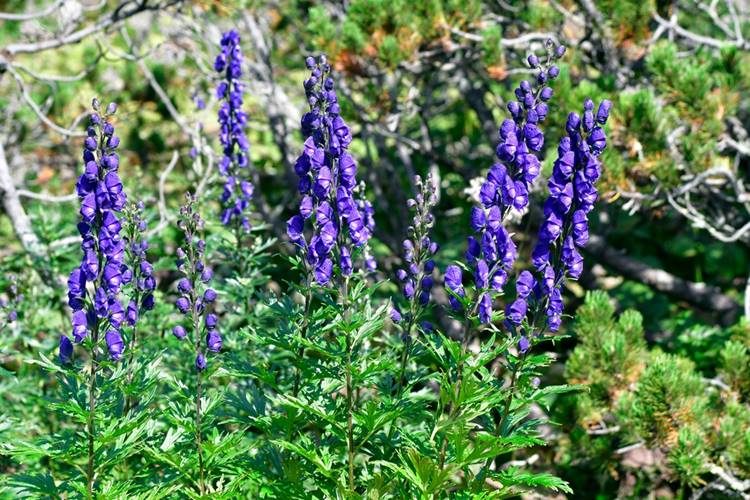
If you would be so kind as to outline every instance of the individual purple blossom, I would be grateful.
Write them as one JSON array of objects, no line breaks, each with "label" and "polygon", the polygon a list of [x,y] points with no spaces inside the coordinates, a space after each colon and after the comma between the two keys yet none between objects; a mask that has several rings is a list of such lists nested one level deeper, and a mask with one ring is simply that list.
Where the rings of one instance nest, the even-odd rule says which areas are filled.
[{"label": "individual purple blossom", "polygon": [[59,360],[61,364],[67,364],[72,360],[72,356],[74,348],[72,343],[67,335],[62,335],[60,339],[59,350]]},{"label": "individual purple blossom", "polygon": [[[438,245],[432,241],[430,235],[434,222],[432,211],[438,202],[438,188],[430,175],[425,182],[420,176],[416,176],[414,184],[417,192],[414,198],[408,200],[407,204],[412,210],[414,214],[411,223],[407,229],[408,238],[403,242],[404,256],[404,268],[396,270],[396,275],[402,286],[403,294],[408,300],[405,309],[406,323],[402,333],[409,338],[413,324],[418,324],[419,316],[423,313],[430,300],[430,295],[435,281],[432,275],[435,268],[434,257],[438,250]],[[400,312],[397,317],[401,318]]]},{"label": "individual purple blossom", "polygon": [[[297,160],[294,168],[299,180],[298,189],[301,196],[298,213],[287,221],[287,233],[291,242],[301,251],[311,277],[320,285],[327,286],[332,279],[337,268],[344,277],[353,272],[352,255],[362,254],[366,270],[372,271],[375,267],[375,261],[369,253],[367,245],[374,229],[373,206],[359,195],[365,189],[356,180],[357,165],[353,157],[347,150],[352,140],[351,132],[340,114],[340,108],[330,67],[324,55],[317,60],[308,56],[306,63],[311,73],[304,86],[310,110],[302,116],[301,127],[305,139],[302,153]],[[309,219],[312,231],[307,237],[305,227]]]},{"label": "individual purple blossom", "polygon": [[[79,178],[76,187],[81,203],[80,215],[82,220],[77,226],[82,239],[81,245],[82,255],[81,264],[71,272],[68,281],[68,303],[73,311],[72,322],[72,335],[75,342],[80,343],[92,333],[92,349],[96,349],[100,332],[107,330],[105,337],[111,359],[120,360],[123,350],[120,328],[126,317],[125,311],[119,298],[121,287],[132,278],[132,273],[124,261],[125,253],[125,244],[121,234],[122,226],[121,215],[126,199],[118,173],[119,157],[116,150],[120,143],[110,118],[116,111],[116,105],[111,103],[104,114],[100,114],[98,101],[94,100],[94,109],[84,142],[83,159],[83,172]],[[61,360],[71,358],[72,354],[68,352],[67,340],[61,340]]]},{"label": "individual purple blossom", "polygon": [[[456,265],[449,265],[446,269],[444,277],[444,282],[451,292],[459,297],[465,297],[465,292],[462,283],[462,271],[460,267]],[[453,295],[449,293],[449,300],[451,305],[454,310],[458,310],[462,309],[462,303]]]},{"label": "individual purple blossom", "polygon": [[124,348],[124,344],[122,338],[120,334],[117,330],[109,330],[105,335],[105,341],[107,345],[110,355],[113,360],[118,360],[121,358]]},{"label": "individual purple blossom", "polygon": [[172,332],[174,336],[180,340],[184,339],[186,336],[186,330],[180,325],[176,325],[178,326],[173,327]]},{"label": "individual purple blossom", "polygon": [[219,171],[225,181],[221,197],[222,207],[221,222],[227,226],[233,226],[239,231],[249,232],[251,230],[248,212],[253,195],[254,188],[249,179],[249,142],[245,133],[247,122],[247,114],[242,110],[243,102],[244,85],[241,80],[243,59],[239,35],[234,29],[223,34],[220,42],[221,51],[216,58],[213,68],[223,77],[216,89],[216,96],[221,102],[218,114],[220,130],[219,136],[223,155],[218,164]]},{"label": "individual purple blossom", "polygon": [[195,366],[198,371],[202,371],[207,367],[207,363],[205,355],[201,352],[199,352],[196,357],[195,364]]},{"label": "individual purple blossom", "polygon": [[[177,288],[180,295],[176,301],[176,306],[180,313],[187,315],[193,328],[193,339],[196,351],[196,368],[200,371],[206,368],[207,362],[204,352],[204,348],[212,352],[220,352],[222,345],[222,339],[217,329],[218,317],[208,310],[216,301],[216,292],[206,286],[211,281],[212,274],[205,261],[205,242],[200,237],[204,224],[198,212],[194,210],[195,199],[188,193],[187,204],[181,207],[178,225],[184,234],[185,246],[177,249],[177,270],[184,276],[178,281]],[[177,324],[172,331],[175,337],[180,340],[187,336],[187,332],[183,326]],[[199,340],[205,338],[205,343]]]}]

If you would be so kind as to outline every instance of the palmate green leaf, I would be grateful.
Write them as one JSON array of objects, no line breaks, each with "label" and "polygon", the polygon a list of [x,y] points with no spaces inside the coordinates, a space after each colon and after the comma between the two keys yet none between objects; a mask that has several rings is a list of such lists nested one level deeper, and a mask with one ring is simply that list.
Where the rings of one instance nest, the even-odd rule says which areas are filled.
[{"label": "palmate green leaf", "polygon": [[517,450],[534,446],[544,445],[545,441],[537,437],[517,434],[506,437],[500,437],[484,432],[478,432],[473,436],[471,450],[471,452],[460,458],[460,463],[468,465],[483,462],[490,458]]},{"label": "palmate green leaf", "polygon": [[[50,438],[45,438],[35,441],[15,440],[6,442],[0,444],[0,451],[22,462],[34,463],[47,457],[54,459],[65,458],[75,454],[74,443],[80,443],[80,451],[83,452],[83,444],[85,437],[81,434],[74,434],[69,432]],[[69,436],[69,440],[64,438]]]},{"label": "palmate green leaf", "polygon": [[67,370],[57,363],[49,359],[45,354],[40,352],[38,356],[42,359],[34,359],[26,360],[26,363],[33,364],[37,365],[50,372],[62,374],[63,375],[71,373],[76,373],[73,368]]},{"label": "palmate green leaf", "polygon": [[369,338],[376,333],[382,331],[389,305],[388,303],[383,303],[378,309],[373,312],[370,312],[364,317],[357,316],[358,319],[363,321],[354,334],[352,340],[352,345],[358,345],[365,339]]},{"label": "palmate green leaf", "polygon": [[272,443],[297,455],[307,460],[315,466],[317,471],[328,479],[336,480],[337,473],[334,467],[334,462],[333,457],[326,454],[320,454],[317,452],[323,450],[316,446],[306,437],[301,439],[299,444],[283,440],[272,440]]},{"label": "palmate green leaf", "polygon": [[490,473],[490,477],[500,483],[506,488],[512,489],[516,491],[521,491],[529,489],[545,488],[557,492],[572,494],[573,492],[567,482],[555,476],[545,473],[536,473],[525,471],[517,467],[510,467],[500,472],[496,472]]},{"label": "palmate green leaf", "polygon": [[554,399],[553,396],[577,392],[585,391],[589,390],[587,386],[579,384],[564,384],[562,385],[557,385],[547,386],[537,389],[530,395],[526,398],[526,402],[531,403],[537,403],[545,409],[549,410],[550,406]]},{"label": "palmate green leaf", "polygon": [[360,427],[360,432],[363,436],[358,436],[356,440],[364,443],[368,442],[372,435],[383,429],[389,422],[393,421],[399,416],[400,412],[391,410],[384,409],[377,401],[368,401],[360,411],[355,412],[353,416],[354,423]]},{"label": "palmate green leaf", "polygon": [[344,422],[340,420],[340,416],[330,413],[324,408],[313,402],[307,402],[289,395],[284,395],[277,398],[279,405],[287,405],[310,414],[314,417],[318,418],[330,425],[335,435],[342,439],[345,434]]},{"label": "palmate green leaf", "polygon": [[452,477],[459,469],[456,465],[448,463],[441,469],[438,463],[431,458],[421,453],[416,449],[410,447],[405,454],[399,452],[400,465],[388,462],[379,462],[379,464],[392,470],[405,480],[420,493],[420,498],[430,498],[431,495],[445,490]]},{"label": "palmate green leaf", "polygon": [[61,498],[62,491],[57,486],[51,474],[47,473],[40,473],[38,474],[21,474],[10,476],[6,483],[15,491],[13,492],[17,494],[17,498],[31,497],[42,498]]},{"label": "palmate green leaf", "polygon": [[159,447],[160,450],[164,452],[171,450],[175,445],[175,444],[181,440],[185,433],[184,429],[179,427],[177,428],[169,427],[162,443]]}]

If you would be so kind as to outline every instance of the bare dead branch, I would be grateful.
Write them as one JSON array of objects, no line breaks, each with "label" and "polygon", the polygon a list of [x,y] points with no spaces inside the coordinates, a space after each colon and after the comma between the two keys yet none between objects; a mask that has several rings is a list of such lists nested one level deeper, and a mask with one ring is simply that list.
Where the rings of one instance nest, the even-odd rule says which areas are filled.
[{"label": "bare dead branch", "polygon": [[684,300],[693,306],[704,310],[716,312],[721,315],[723,321],[730,321],[734,319],[739,309],[739,305],[730,297],[724,294],[717,288],[701,283],[691,282],[673,275],[663,270],[649,266],[625,255],[608,245],[603,238],[597,235],[591,235],[585,251],[601,262],[627,278],[646,284],[658,291],[680,300]]}]

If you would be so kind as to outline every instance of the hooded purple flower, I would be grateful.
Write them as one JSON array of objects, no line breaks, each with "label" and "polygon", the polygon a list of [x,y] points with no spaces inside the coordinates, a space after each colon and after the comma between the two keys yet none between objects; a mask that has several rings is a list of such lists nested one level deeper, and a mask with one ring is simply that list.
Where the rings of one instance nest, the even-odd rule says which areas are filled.
[{"label": "hooded purple flower", "polygon": [[110,356],[113,360],[118,361],[121,357],[124,347],[123,341],[120,333],[116,330],[109,330],[105,335],[105,341],[107,345]]},{"label": "hooded purple flower", "polygon": [[174,336],[180,340],[184,339],[186,336],[186,331],[183,326],[178,325],[174,327],[173,326],[172,332]]},{"label": "hooded purple flower", "polygon": [[220,334],[214,330],[210,330],[207,335],[206,342],[207,348],[211,351],[216,353],[220,352],[222,345],[222,340]]},{"label": "hooded purple flower", "polygon": [[[444,279],[445,285],[456,295],[464,298],[465,294],[462,284],[462,272],[460,267],[456,265],[451,265],[446,268]],[[454,295],[449,295],[449,300],[453,309],[456,310],[460,310],[462,306],[458,299]]]},{"label": "hooded purple flower", "polygon": [[70,340],[66,335],[62,335],[60,339],[59,350],[59,360],[61,364],[66,364],[70,362],[72,358],[74,347]]},{"label": "hooded purple flower", "polygon": [[202,371],[206,368],[207,364],[205,356],[202,352],[199,352],[196,357],[195,364],[195,366],[198,371]]}]

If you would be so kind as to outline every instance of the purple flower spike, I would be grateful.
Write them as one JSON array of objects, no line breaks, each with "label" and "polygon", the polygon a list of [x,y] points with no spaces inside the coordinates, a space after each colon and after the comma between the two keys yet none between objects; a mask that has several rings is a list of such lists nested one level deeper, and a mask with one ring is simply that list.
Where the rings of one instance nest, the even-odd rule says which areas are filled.
[{"label": "purple flower spike", "polygon": [[[362,188],[356,180],[357,162],[347,150],[352,139],[348,126],[339,114],[340,110],[330,67],[321,55],[321,59],[307,58],[305,63],[311,71],[311,76],[303,82],[310,110],[302,116],[301,127],[305,138],[302,152],[295,163],[294,170],[298,178],[298,187],[301,197],[298,214],[287,220],[287,234],[290,240],[305,258],[310,281],[314,280],[319,285],[326,286],[333,281],[334,275],[350,276],[355,269],[354,255],[361,255],[366,270],[374,268],[375,262],[366,246],[374,228],[373,206],[359,196]],[[363,248],[362,252],[354,252],[355,248]]]},{"label": "purple flower spike", "polygon": [[[495,148],[496,158],[478,192],[478,202],[470,212],[469,223],[475,234],[469,236],[465,258],[474,279],[474,292],[471,296],[471,306],[464,314],[478,315],[467,319],[485,324],[492,322],[493,304],[509,283],[509,276],[518,254],[516,245],[504,224],[506,216],[514,211],[524,213],[528,207],[533,186],[540,174],[542,153],[545,143],[544,129],[553,96],[552,82],[561,72],[553,63],[565,54],[565,48],[548,39],[545,59],[531,53],[527,59],[528,64],[537,71],[534,79],[522,81],[514,91],[515,99],[506,105],[511,116],[501,123],[498,135],[499,141]],[[555,164],[555,173],[548,183],[553,199],[544,205],[545,219],[540,230],[540,242],[533,248],[532,261],[541,274],[538,279],[531,271],[524,271],[515,279],[516,299],[505,306],[506,328],[516,333],[519,325],[525,325],[528,311],[534,315],[541,307],[547,307],[544,288],[558,285],[553,272],[551,286],[544,270],[551,256],[551,247],[570,234],[567,214],[574,208],[581,210],[573,237],[580,242],[588,237],[583,224],[597,196],[590,185],[599,174],[598,165],[590,165],[585,176],[579,179],[572,176],[579,158],[571,144],[572,135],[560,144],[560,156]],[[445,271],[445,285],[452,293],[449,299],[454,310],[460,310],[464,293],[461,267],[452,264]],[[585,143],[595,155],[606,146],[606,141],[597,130],[591,104],[586,120],[591,127]],[[572,249],[567,254],[568,266],[576,272],[580,269],[580,254]],[[572,114],[567,123],[567,130],[578,130],[581,124],[580,116]],[[608,105],[602,105],[600,114],[603,118],[608,112]],[[531,342],[526,338],[522,343],[529,346]]]},{"label": "purple flower spike", "polygon": [[[119,297],[122,287],[132,282],[132,270],[125,261],[126,245],[123,236],[122,211],[126,202],[122,184],[117,172],[120,159],[115,150],[120,144],[120,139],[115,135],[115,127],[108,121],[117,108],[110,103],[104,115],[100,114],[101,108],[98,100],[94,99],[92,103],[94,110],[83,147],[83,171],[77,181],[76,187],[80,202],[81,222],[77,225],[81,238],[81,263],[72,271],[68,280],[68,303],[72,310],[72,341],[79,344],[94,331],[95,322],[99,323],[98,329],[109,328],[104,336],[112,360],[119,360],[124,349],[119,329],[124,321],[133,322],[137,319],[137,311],[129,306],[126,314]],[[73,345],[69,337],[63,336],[60,341],[60,362],[69,362],[73,353]]]},{"label": "purple flower spike", "polygon": [[206,368],[207,362],[203,345],[197,340],[205,334],[205,349],[211,352],[220,352],[223,340],[216,330],[219,319],[217,315],[211,311],[217,300],[217,292],[207,286],[212,279],[213,273],[205,261],[206,243],[199,235],[204,224],[198,212],[194,211],[194,197],[188,193],[187,204],[181,207],[179,226],[184,235],[185,246],[178,249],[177,254],[178,271],[184,276],[178,281],[177,289],[181,295],[176,302],[177,308],[184,314],[189,316],[189,325],[200,325],[189,332],[180,324],[172,329],[173,336],[182,341],[190,333],[196,349],[195,367],[200,371]]},{"label": "purple flower spike", "polygon": [[247,114],[242,110],[243,102],[244,85],[241,80],[242,76],[243,55],[240,46],[240,37],[236,31],[232,30],[223,34],[220,43],[222,51],[217,55],[214,65],[215,70],[221,75],[222,79],[217,88],[216,95],[221,101],[218,116],[220,130],[219,135],[223,156],[217,165],[224,181],[224,191],[221,197],[222,206],[221,221],[224,225],[232,226],[238,231],[249,232],[251,228],[249,220],[249,210],[253,196],[254,188],[249,179],[248,160],[250,145],[245,132],[247,125]]}]

